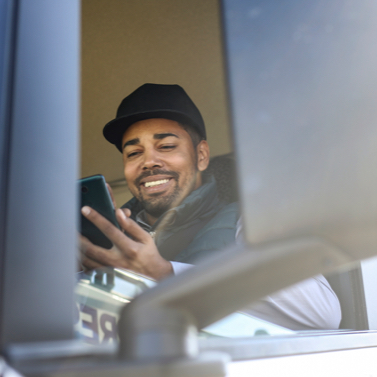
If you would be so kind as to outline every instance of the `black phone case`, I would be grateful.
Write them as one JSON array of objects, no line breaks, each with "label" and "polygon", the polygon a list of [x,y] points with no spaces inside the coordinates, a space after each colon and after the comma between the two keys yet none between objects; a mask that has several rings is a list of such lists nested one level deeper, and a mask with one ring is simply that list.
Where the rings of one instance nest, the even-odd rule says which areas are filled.
[{"label": "black phone case", "polygon": [[[81,200],[80,210],[84,206],[89,206],[98,212],[117,227],[119,228],[115,215],[115,212],[111,198],[107,188],[105,178],[101,175],[96,175],[84,178],[79,180]],[[80,231],[82,235],[89,239],[92,243],[107,249],[110,249],[113,245],[111,241],[91,222],[82,215],[80,211],[81,226]]]}]

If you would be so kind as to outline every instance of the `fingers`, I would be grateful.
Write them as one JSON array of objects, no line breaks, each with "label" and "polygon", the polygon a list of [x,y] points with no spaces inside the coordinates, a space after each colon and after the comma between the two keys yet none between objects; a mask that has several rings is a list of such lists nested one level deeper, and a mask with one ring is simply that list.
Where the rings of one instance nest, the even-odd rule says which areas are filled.
[{"label": "fingers", "polygon": [[105,266],[109,266],[116,267],[119,257],[120,253],[115,248],[109,249],[105,249],[99,246],[95,245],[86,238],[81,236],[80,239],[80,248],[82,255],[82,264],[88,269],[92,269],[101,267]]},{"label": "fingers", "polygon": [[131,210],[127,208],[121,208],[124,213],[128,218],[131,217]]},{"label": "fingers", "polygon": [[[122,210],[123,212],[127,218],[130,218],[131,216],[131,211],[127,208],[120,208],[121,212]],[[118,220],[118,223],[120,226],[119,222]]]},{"label": "fingers", "polygon": [[93,248],[97,247],[93,244],[87,239],[81,235],[80,236],[80,259],[80,263],[82,267],[86,270],[90,270],[102,267],[108,265],[104,263],[102,264],[95,260],[90,257],[92,253],[92,248]]},{"label": "fingers", "polygon": [[142,243],[146,243],[150,241],[151,238],[148,232],[147,232],[143,229],[134,221],[128,217],[127,217],[123,211],[123,210],[118,209],[117,211],[116,209],[116,216],[119,224],[133,239]]},{"label": "fingers", "polygon": [[[118,249],[127,254],[127,250],[136,248],[135,242],[128,237],[121,231],[117,228],[110,222],[93,209],[87,206],[86,206],[81,209],[82,214],[89,220],[94,224],[107,236]],[[127,225],[127,221],[133,221],[128,219],[127,219],[122,210],[117,210],[117,213],[120,213],[122,218],[123,222],[119,224],[123,229],[125,224]],[[108,250],[106,249],[98,248],[104,251]]]},{"label": "fingers", "polygon": [[81,260],[81,266],[87,271],[97,269],[105,266],[87,257],[83,257]]}]

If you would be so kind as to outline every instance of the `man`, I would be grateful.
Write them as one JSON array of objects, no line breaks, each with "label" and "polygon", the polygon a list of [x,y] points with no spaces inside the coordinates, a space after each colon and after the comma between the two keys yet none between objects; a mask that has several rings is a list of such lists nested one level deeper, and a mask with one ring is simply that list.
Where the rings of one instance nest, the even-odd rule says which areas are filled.
[{"label": "man", "polygon": [[[129,188],[134,197],[125,207],[125,211],[117,210],[117,221],[130,237],[125,236],[111,227],[108,227],[117,239],[112,250],[101,249],[83,238],[81,247],[85,252],[81,264],[90,269],[105,265],[127,268],[159,280],[186,267],[170,261],[191,263],[234,242],[238,217],[237,204],[226,204],[218,198],[216,184],[213,178],[203,174],[209,163],[209,151],[204,123],[199,110],[180,86],[172,85],[145,84],[126,97],[118,108],[117,117],[105,126],[104,135],[108,141],[114,144],[123,155],[125,177]],[[87,215],[84,208],[84,215],[94,222],[103,220],[93,209]]]},{"label": "man", "polygon": [[[237,204],[220,200],[215,179],[204,173],[209,164],[209,152],[204,123],[199,111],[180,85],[145,84],[126,97],[119,106],[116,118],[104,127],[104,137],[116,146],[123,155],[124,173],[129,188],[134,197],[123,208],[116,211],[118,221],[124,234],[87,206],[82,209],[83,214],[100,228],[112,241],[114,246],[111,250],[103,249],[82,238],[82,263],[86,268],[91,269],[105,265],[133,270],[160,280],[197,262],[202,258],[235,242],[240,229]],[[287,327],[294,329],[319,328],[337,328],[340,321],[340,309],[338,300],[326,280],[320,275],[263,300],[249,308],[250,313]]]}]

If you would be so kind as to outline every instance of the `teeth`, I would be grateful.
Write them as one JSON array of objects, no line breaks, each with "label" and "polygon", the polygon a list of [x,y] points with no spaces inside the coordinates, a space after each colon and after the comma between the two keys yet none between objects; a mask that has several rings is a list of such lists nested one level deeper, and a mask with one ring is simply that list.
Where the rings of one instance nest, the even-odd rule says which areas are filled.
[{"label": "teeth", "polygon": [[161,184],[166,183],[170,180],[168,179],[164,179],[162,180],[147,182],[144,184],[146,188],[147,187],[151,187],[156,186]]}]

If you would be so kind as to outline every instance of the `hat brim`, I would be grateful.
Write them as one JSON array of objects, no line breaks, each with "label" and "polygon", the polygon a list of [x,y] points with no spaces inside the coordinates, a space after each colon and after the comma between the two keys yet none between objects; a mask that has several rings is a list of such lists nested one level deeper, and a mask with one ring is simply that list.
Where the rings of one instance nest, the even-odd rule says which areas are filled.
[{"label": "hat brim", "polygon": [[145,111],[141,113],[136,113],[114,119],[106,124],[103,130],[103,135],[108,141],[116,146],[118,150],[122,153],[122,139],[125,132],[131,125],[139,121],[156,118],[170,119],[182,124],[194,127],[205,140],[207,135],[202,135],[202,131],[200,126],[192,119],[182,112],[170,110],[159,110],[157,111]]}]

